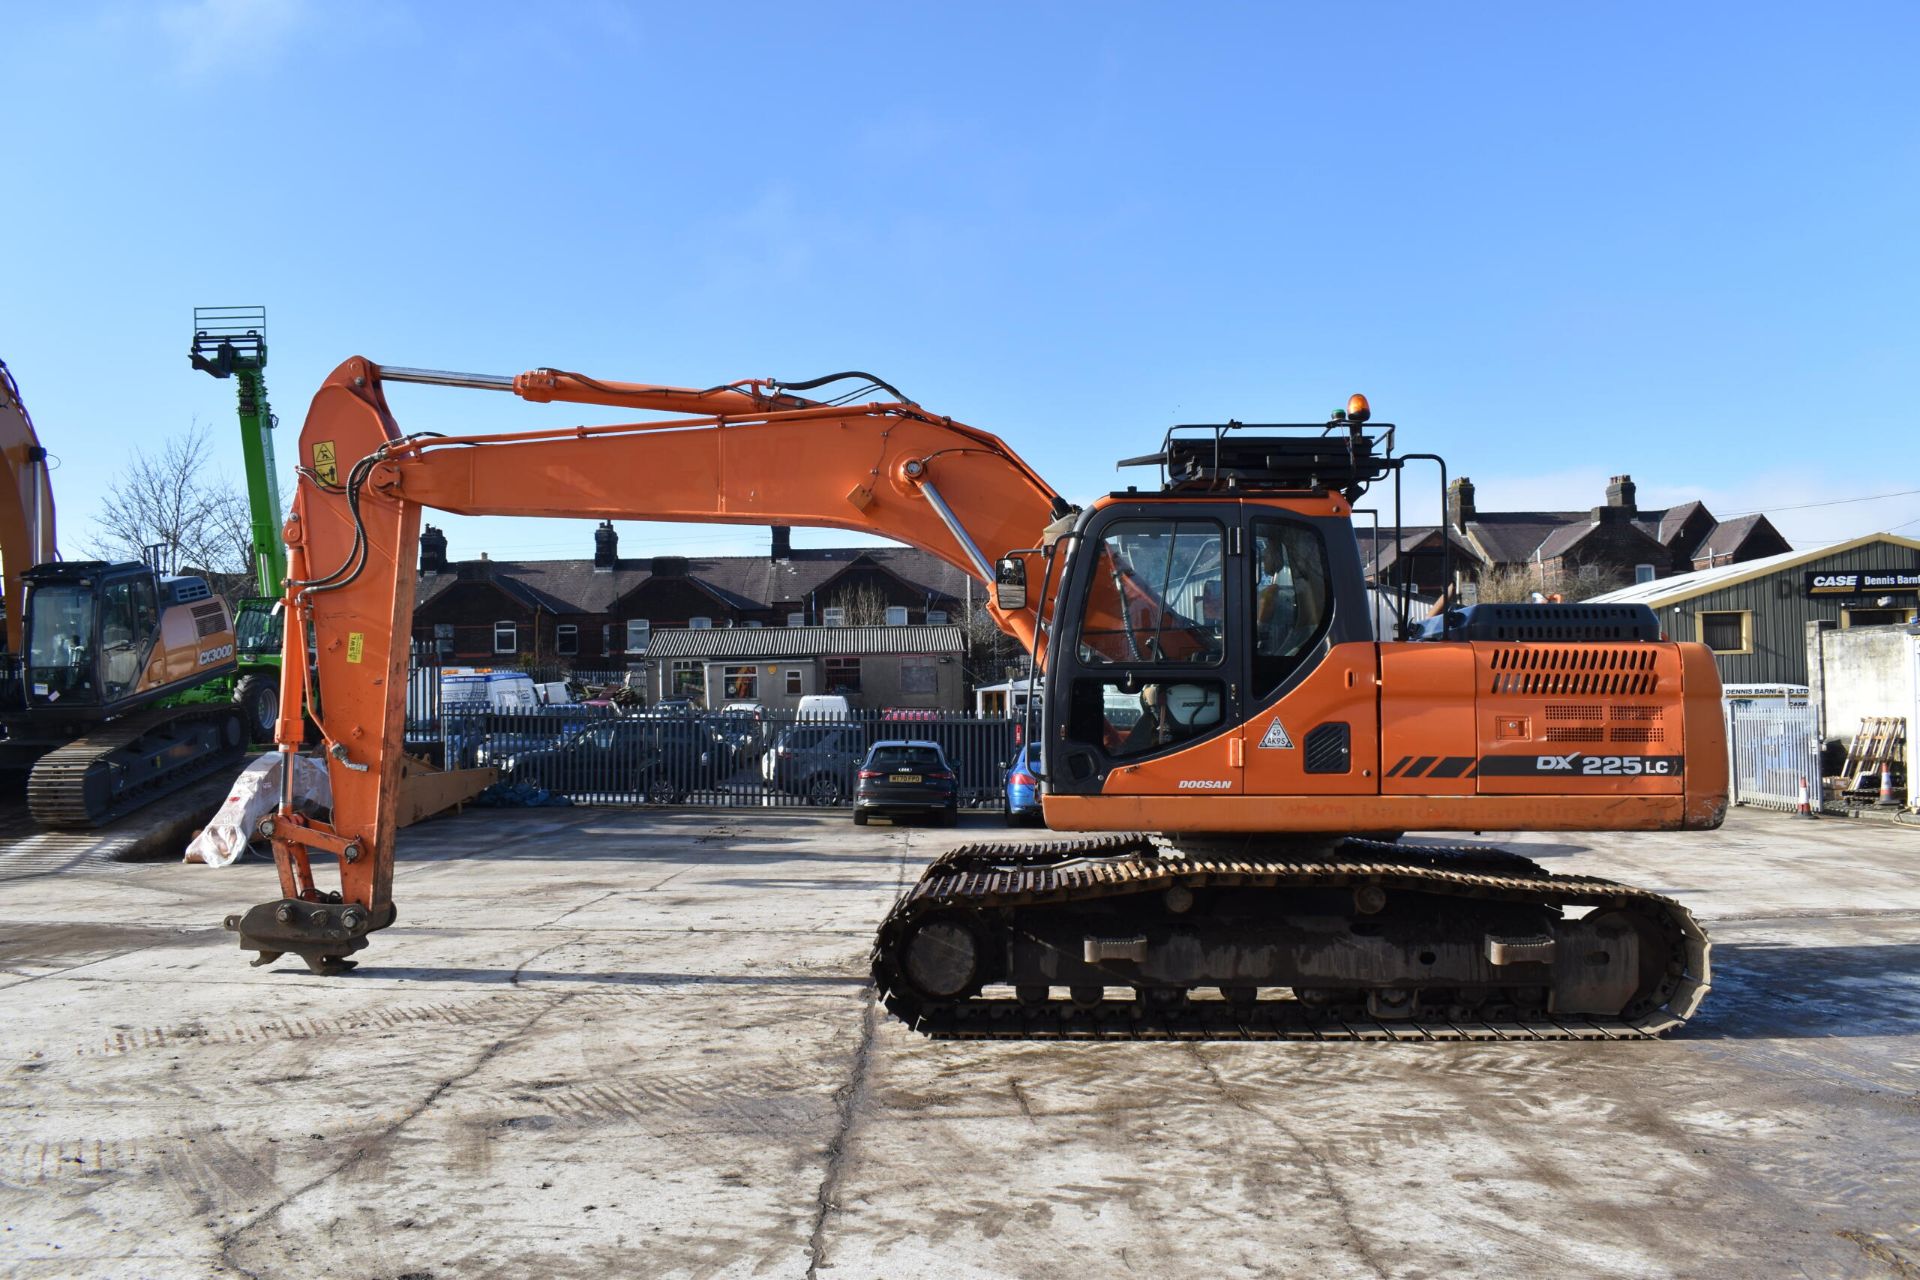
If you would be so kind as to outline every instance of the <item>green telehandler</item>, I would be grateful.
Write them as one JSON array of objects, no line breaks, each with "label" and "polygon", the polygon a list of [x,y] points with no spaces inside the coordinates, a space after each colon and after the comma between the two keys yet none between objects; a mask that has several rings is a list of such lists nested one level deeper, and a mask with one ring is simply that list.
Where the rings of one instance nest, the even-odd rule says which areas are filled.
[{"label": "green telehandler", "polygon": [[239,707],[250,743],[271,743],[278,714],[282,637],[280,605],[287,558],[282,540],[283,519],[271,433],[275,425],[263,376],[268,357],[264,307],[195,307],[194,334],[190,355],[193,368],[236,383],[249,508],[256,594],[237,601],[234,620],[238,666],[230,694]]}]

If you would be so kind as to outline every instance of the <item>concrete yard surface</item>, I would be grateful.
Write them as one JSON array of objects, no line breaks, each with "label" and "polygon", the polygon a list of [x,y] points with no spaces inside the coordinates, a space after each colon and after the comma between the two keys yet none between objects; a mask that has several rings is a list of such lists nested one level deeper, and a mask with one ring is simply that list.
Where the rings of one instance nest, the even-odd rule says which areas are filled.
[{"label": "concrete yard surface", "polygon": [[1737,811],[1718,834],[1519,837],[1508,841],[1555,870],[1604,874],[1679,896],[1714,933],[1715,988],[1697,1019],[1671,1040],[1635,1043],[955,1043],[924,1040],[878,1009],[866,972],[873,927],[929,858],[960,841],[1007,834],[980,817],[961,830],[852,825],[844,814],[577,809],[465,813],[402,832],[397,926],[377,935],[352,976],[317,978],[293,960],[251,969],[220,918],[279,894],[272,867],[11,863],[0,850],[0,1273],[10,1276],[427,1278],[620,1276],[921,1277],[1920,1276],[1920,831]]}]

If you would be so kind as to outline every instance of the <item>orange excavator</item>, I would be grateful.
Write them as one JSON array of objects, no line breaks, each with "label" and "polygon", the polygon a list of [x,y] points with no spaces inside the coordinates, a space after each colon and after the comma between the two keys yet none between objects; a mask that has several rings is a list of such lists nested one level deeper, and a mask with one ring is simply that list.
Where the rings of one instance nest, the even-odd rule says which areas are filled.
[{"label": "orange excavator", "polygon": [[162,574],[142,562],[59,561],[47,456],[6,365],[0,361],[0,570],[5,574],[6,648],[0,655],[0,777],[24,773],[30,813],[42,825],[77,829],[102,825],[236,764],[244,742],[239,715],[220,701],[188,701],[186,696],[235,670],[232,613],[200,576]]},{"label": "orange excavator", "polygon": [[[278,741],[289,770],[309,714],[323,741],[335,802],[328,820],[299,814],[287,797],[269,823],[283,895],[226,921],[261,964],[291,953],[320,973],[339,972],[395,914],[391,888],[416,540],[422,511],[832,527],[883,535],[927,550],[991,586],[992,616],[1030,649],[1046,683],[1030,730],[1046,770],[1045,819],[1068,840],[963,846],[933,861],[880,925],[871,965],[889,1010],[923,1033],[958,1037],[1628,1038],[1658,1035],[1691,1016],[1709,986],[1708,938],[1677,901],[1609,880],[1556,874],[1495,847],[1400,840],[1401,832],[1703,830],[1720,825],[1728,796],[1719,679],[1706,648],[1663,640],[1651,613],[1605,606],[1481,606],[1442,613],[1421,637],[1379,637],[1352,522],[1357,498],[1406,466],[1433,456],[1401,453],[1360,396],[1325,423],[1177,427],[1144,459],[1160,479],[1074,508],[996,437],[924,409],[870,374],[687,388],[608,382],[553,368],[500,377],[386,367],[351,358],[318,391],[300,437],[299,485],[285,533],[291,561]],[[389,383],[434,384],[675,415],[659,421],[466,436],[402,433],[383,393]],[[338,868],[338,890],[318,883],[327,862]]]}]

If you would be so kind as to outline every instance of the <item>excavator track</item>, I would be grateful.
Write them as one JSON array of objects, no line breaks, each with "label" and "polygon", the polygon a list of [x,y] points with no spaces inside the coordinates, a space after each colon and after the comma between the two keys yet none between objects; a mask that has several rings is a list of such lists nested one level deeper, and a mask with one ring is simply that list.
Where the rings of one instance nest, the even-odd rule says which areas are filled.
[{"label": "excavator track", "polygon": [[50,828],[80,829],[101,826],[224,769],[236,767],[245,751],[239,714],[230,704],[215,704],[143,710],[124,716],[48,752],[34,765],[28,780],[28,806],[35,821]]},{"label": "excavator track", "polygon": [[[1691,913],[1671,898],[1600,878],[1552,874],[1512,852],[1481,846],[1417,847],[1364,839],[1337,840],[1319,849],[1219,857],[1137,834],[1043,842],[963,845],[935,861],[899,900],[880,928],[872,956],[874,979],[888,1011],[931,1037],[1030,1039],[1589,1040],[1653,1039],[1686,1023],[1710,988],[1710,943]],[[1334,976],[1286,987],[1274,976],[1288,962]],[[1613,964],[1613,995],[1594,996],[1591,978]],[[1234,976],[1222,980],[1223,948],[1242,958]],[[1557,1012],[1598,1000],[1613,1009]],[[1563,908],[1587,908],[1585,921],[1564,919]],[[1273,923],[1292,913],[1308,922],[1303,928]],[[1353,957],[1386,956],[1373,971]],[[1446,972],[1471,975],[1448,986]]]}]

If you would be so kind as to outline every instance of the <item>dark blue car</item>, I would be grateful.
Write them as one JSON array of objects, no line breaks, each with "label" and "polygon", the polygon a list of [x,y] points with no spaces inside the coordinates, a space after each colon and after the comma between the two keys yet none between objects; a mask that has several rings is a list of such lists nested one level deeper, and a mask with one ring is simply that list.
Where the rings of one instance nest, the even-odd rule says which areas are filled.
[{"label": "dark blue car", "polygon": [[1009,769],[1005,781],[1006,817],[1008,825],[1020,825],[1028,822],[1039,823],[1044,821],[1042,814],[1042,797],[1044,786],[1029,763],[1028,747],[1023,745]]}]

